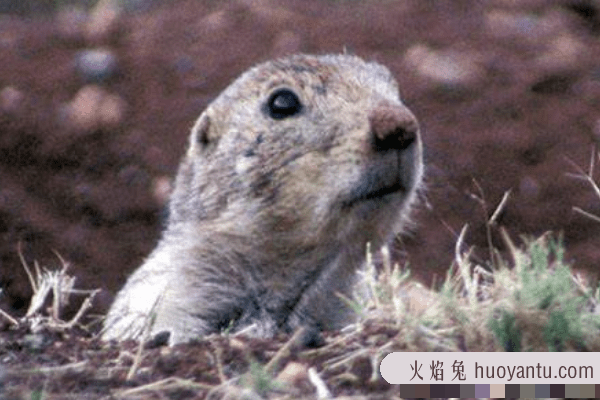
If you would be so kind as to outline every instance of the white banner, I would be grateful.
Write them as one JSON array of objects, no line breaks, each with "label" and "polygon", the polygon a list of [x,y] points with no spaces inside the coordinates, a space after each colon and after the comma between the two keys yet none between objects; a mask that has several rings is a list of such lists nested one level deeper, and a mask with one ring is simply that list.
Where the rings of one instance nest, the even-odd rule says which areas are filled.
[{"label": "white banner", "polygon": [[545,383],[560,384],[593,384],[600,383],[600,353],[579,353],[521,352],[517,353],[485,352],[462,353],[426,352],[398,352],[387,355],[382,361],[380,368],[381,375],[389,384],[541,384]]}]

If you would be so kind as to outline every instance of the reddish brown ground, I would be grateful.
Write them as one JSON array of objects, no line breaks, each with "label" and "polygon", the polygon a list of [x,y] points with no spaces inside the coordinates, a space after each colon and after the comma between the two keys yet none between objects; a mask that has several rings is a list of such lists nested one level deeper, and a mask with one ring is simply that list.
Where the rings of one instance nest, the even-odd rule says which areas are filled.
[{"label": "reddish brown ground", "polygon": [[[247,67],[270,58],[295,52],[318,53],[349,51],[387,65],[397,75],[403,98],[422,122],[427,167],[427,198],[416,214],[417,229],[398,246],[397,256],[408,260],[415,276],[429,282],[442,278],[452,261],[457,233],[468,222],[467,244],[477,246],[479,257],[486,258],[487,246],[485,222],[506,190],[512,193],[498,221],[514,235],[537,234],[550,230],[563,232],[568,256],[576,266],[597,277],[600,224],[572,211],[574,205],[600,215],[600,200],[586,183],[565,174],[577,171],[570,161],[585,168],[600,137],[600,4],[595,0],[393,1],[250,1],[204,2],[183,0],[142,13],[124,14],[92,35],[83,15],[63,12],[57,17],[0,16],[0,264],[0,307],[17,315],[25,310],[31,292],[18,258],[17,245],[21,243],[28,261],[36,259],[48,267],[58,263],[52,249],[74,264],[70,272],[78,278],[78,287],[103,289],[96,302],[96,312],[105,311],[117,289],[154,246],[159,235],[167,181],[174,175],[192,123],[209,101]],[[76,55],[82,49],[106,47],[117,57],[118,70],[85,96],[79,91],[88,84],[76,68]],[[9,331],[0,343],[0,365],[71,362],[87,351],[93,361],[98,344],[55,351],[66,359],[52,359],[54,353],[30,354],[15,344]],[[111,385],[124,386],[120,376],[87,384],[105,394]],[[487,212],[473,195],[485,197]],[[494,235],[494,245],[502,249],[502,241]],[[93,107],[89,114],[76,107]]]}]

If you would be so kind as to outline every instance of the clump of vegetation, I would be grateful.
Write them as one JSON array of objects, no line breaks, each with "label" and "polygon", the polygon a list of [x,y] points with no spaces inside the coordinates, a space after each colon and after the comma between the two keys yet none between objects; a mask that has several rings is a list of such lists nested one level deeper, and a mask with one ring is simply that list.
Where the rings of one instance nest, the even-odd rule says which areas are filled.
[{"label": "clump of vegetation", "polygon": [[495,313],[500,312],[504,319],[514,321],[513,326],[498,324],[499,319],[493,316],[490,322],[490,327],[504,350],[509,351],[531,350],[548,351],[570,351],[598,349],[599,343],[597,339],[600,327],[600,316],[598,308],[598,291],[586,287],[580,277],[573,275],[569,267],[563,259],[564,249],[560,241],[546,235],[538,239],[526,241],[525,249],[517,249],[511,242],[509,247],[515,261],[514,271],[503,269],[496,272],[495,277],[499,285],[509,285],[511,291],[505,292],[506,299],[495,307]]},{"label": "clump of vegetation", "polygon": [[591,288],[579,275],[574,274],[564,258],[564,247],[560,235],[545,234],[537,238],[522,238],[522,245],[516,245],[503,228],[499,229],[507,250],[503,255],[491,243],[491,230],[496,228],[495,220],[508,198],[508,192],[488,222],[488,239],[490,243],[490,260],[486,263],[473,261],[472,249],[462,250],[467,227],[462,230],[456,243],[455,260],[440,291],[429,290],[409,280],[409,269],[391,265],[387,248],[382,251],[382,268],[376,269],[369,253],[367,267],[363,277],[362,290],[353,304],[361,316],[358,329],[373,325],[387,326],[398,333],[381,348],[411,351],[600,351],[600,294],[598,288]]},{"label": "clump of vegetation", "polygon": [[[93,299],[100,290],[79,290],[74,288],[76,278],[67,274],[70,264],[57,254],[61,266],[60,270],[51,270],[40,266],[38,262],[34,262],[33,269],[28,265],[19,248],[19,254],[22,265],[28,277],[33,292],[28,309],[24,317],[18,319],[0,309],[0,316],[5,318],[14,327],[26,327],[33,333],[47,329],[51,331],[66,331],[76,326],[85,314],[92,306]],[[85,296],[76,314],[68,321],[64,320],[62,314],[65,308],[69,303],[73,295],[81,295]]]}]

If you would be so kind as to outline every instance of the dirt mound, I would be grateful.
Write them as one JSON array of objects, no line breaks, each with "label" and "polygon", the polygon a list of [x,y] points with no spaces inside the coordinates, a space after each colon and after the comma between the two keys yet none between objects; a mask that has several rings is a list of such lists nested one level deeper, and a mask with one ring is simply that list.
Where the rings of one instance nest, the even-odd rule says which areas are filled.
[{"label": "dirt mound", "polygon": [[[600,201],[586,183],[565,175],[577,165],[585,167],[600,136],[600,34],[597,1],[570,1],[471,2],[450,0],[435,2],[273,2],[266,0],[218,2],[183,1],[135,14],[106,9],[88,11],[62,10],[51,18],[25,18],[10,16],[0,17],[0,167],[0,285],[3,289],[0,306],[22,313],[31,293],[17,254],[17,243],[22,243],[26,258],[52,262],[55,250],[72,263],[79,287],[104,289],[96,308],[105,311],[113,295],[158,240],[170,180],[183,153],[189,129],[206,104],[238,74],[259,61],[294,52],[319,53],[349,51],[389,66],[399,79],[403,98],[420,119],[427,153],[427,200],[416,215],[417,229],[399,243],[397,257],[408,260],[415,275],[429,282],[442,277],[451,262],[457,233],[466,222],[470,225],[467,243],[477,246],[484,258],[488,247],[485,222],[507,190],[512,193],[497,222],[515,234],[534,234],[549,230],[563,230],[569,258],[595,276],[600,224],[571,211],[573,205],[600,214]],[[502,247],[501,241],[494,236],[494,245]],[[486,211],[477,197],[485,199]]]}]

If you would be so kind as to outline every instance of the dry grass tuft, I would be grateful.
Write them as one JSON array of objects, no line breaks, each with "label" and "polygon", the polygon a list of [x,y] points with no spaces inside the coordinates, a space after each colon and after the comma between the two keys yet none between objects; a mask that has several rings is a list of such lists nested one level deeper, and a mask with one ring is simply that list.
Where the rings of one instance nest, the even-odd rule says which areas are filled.
[{"label": "dry grass tuft", "polygon": [[[600,296],[598,289],[589,287],[580,276],[573,274],[564,259],[564,247],[560,238],[547,233],[538,238],[522,238],[522,245],[516,245],[505,230],[496,226],[496,217],[506,205],[509,195],[508,191],[488,220],[488,236],[490,248],[490,260],[486,263],[475,261],[470,247],[465,249],[464,240],[468,227],[464,227],[458,237],[455,249],[455,260],[440,291],[429,290],[409,279],[410,271],[391,264],[387,248],[382,249],[382,269],[375,269],[371,252],[367,253],[367,265],[360,288],[364,288],[353,303],[361,316],[353,331],[364,331],[369,327],[376,326],[394,333],[388,341],[368,350],[377,359],[383,353],[394,350],[415,351],[600,351],[600,311],[598,307]],[[503,256],[491,243],[492,229],[498,229],[508,250]]]},{"label": "dry grass tuft", "polygon": [[[17,319],[1,309],[0,314],[14,327],[26,327],[33,333],[46,329],[53,331],[68,331],[80,323],[81,319],[92,306],[93,299],[100,290],[79,290],[74,288],[76,278],[71,276],[67,273],[70,266],[59,254],[55,253],[61,264],[61,270],[50,270],[40,266],[38,262],[34,261],[33,270],[27,263],[19,246],[18,253],[23,267],[28,277],[33,292],[28,309],[24,317]],[[69,303],[73,295],[86,295],[76,314],[68,321],[62,320],[62,312]]]}]

